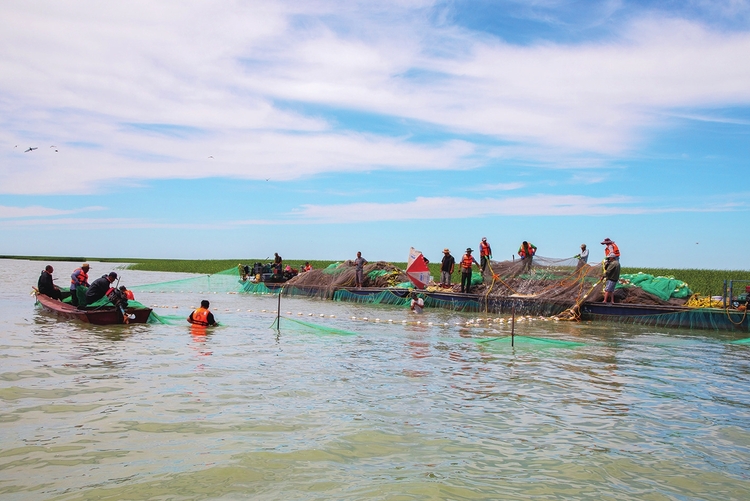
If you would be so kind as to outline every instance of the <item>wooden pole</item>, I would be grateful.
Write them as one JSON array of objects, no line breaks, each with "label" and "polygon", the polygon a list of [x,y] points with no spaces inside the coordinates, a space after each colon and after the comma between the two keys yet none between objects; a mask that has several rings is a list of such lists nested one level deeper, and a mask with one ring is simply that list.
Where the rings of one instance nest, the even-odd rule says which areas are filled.
[{"label": "wooden pole", "polygon": [[281,307],[280,309],[281,300],[281,296],[283,288],[279,288],[278,300],[277,313],[277,330],[280,330],[280,313]]},{"label": "wooden pole", "polygon": [[515,303],[514,301],[512,308],[512,320],[511,327],[512,325],[511,334],[511,345],[513,348],[514,344],[514,339],[515,319]]}]

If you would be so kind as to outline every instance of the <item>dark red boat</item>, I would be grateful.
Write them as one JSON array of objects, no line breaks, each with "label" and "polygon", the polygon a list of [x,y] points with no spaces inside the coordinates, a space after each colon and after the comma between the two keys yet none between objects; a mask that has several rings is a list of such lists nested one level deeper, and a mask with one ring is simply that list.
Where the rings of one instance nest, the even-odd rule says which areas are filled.
[{"label": "dark red boat", "polygon": [[[122,312],[118,308],[112,307],[106,307],[94,309],[80,309],[77,307],[51,298],[42,294],[35,295],[38,304],[45,310],[66,319],[77,319],[83,322],[98,325],[108,325],[121,324],[125,323]],[[147,307],[141,308],[128,307],[124,310],[128,318],[128,323],[147,323],[150,314],[152,309]]]}]

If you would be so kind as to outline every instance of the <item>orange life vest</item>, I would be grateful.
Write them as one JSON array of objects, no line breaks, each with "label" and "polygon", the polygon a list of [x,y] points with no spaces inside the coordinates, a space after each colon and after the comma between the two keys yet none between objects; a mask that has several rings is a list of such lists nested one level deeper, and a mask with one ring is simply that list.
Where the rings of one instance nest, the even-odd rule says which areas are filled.
[{"label": "orange life vest", "polygon": [[620,257],[620,252],[618,246],[613,242],[612,242],[605,247],[605,257],[609,256],[610,254],[614,254],[614,256],[619,257]]},{"label": "orange life vest", "polygon": [[126,290],[125,293],[127,299],[130,300],[134,300],[134,295],[132,291],[130,290]]},{"label": "orange life vest", "polygon": [[71,285],[74,286],[80,285],[84,285],[89,282],[88,281],[88,276],[86,272],[81,269],[83,268],[78,268],[73,272],[72,276],[73,275],[80,271],[80,273],[76,275],[77,279],[77,282],[72,279],[71,280]]},{"label": "orange life vest", "polygon": [[519,250],[518,254],[523,258],[534,255],[536,251],[536,249],[532,244],[528,243],[528,246],[526,250],[522,244]]},{"label": "orange life vest", "polygon": [[483,241],[480,244],[480,256],[489,256],[491,253],[489,244]]},{"label": "orange life vest", "polygon": [[312,270],[312,266],[311,265],[307,265],[303,267],[303,270],[306,272]]},{"label": "orange life vest", "polygon": [[209,310],[201,307],[195,310],[192,315],[192,323],[197,325],[204,326],[208,326],[208,315],[210,312]]},{"label": "orange life vest", "polygon": [[464,254],[462,258],[461,264],[461,268],[470,270],[475,260],[472,255],[468,254]]}]

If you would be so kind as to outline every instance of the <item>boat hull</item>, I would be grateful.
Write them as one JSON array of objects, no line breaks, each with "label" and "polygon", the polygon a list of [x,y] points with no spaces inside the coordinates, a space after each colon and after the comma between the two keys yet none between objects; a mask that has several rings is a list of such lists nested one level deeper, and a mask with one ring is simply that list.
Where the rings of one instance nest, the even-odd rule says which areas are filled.
[{"label": "boat hull", "polygon": [[[86,323],[97,325],[108,325],[123,324],[123,315],[118,309],[113,307],[88,310],[84,309],[80,309],[72,305],[58,301],[42,294],[36,296],[37,303],[46,311],[54,314],[61,318],[76,320]],[[152,308],[126,308],[125,311],[129,318],[129,323],[147,323]]]},{"label": "boat hull", "polygon": [[[743,332],[750,332],[748,316],[742,312],[713,308],[700,309],[676,306],[645,305],[620,303],[606,305],[602,303],[584,303],[579,306],[581,320],[604,321],[672,328],[683,328]],[[523,315],[534,315],[551,316],[558,315],[573,306],[567,302],[515,296],[493,297],[466,293],[418,290],[418,293],[424,298],[426,306],[469,312],[512,313]],[[339,300],[345,300],[368,303],[389,303],[383,295],[393,296],[391,304],[402,304],[413,290],[393,288],[340,288],[333,290],[326,288],[311,286],[293,286],[278,283],[276,287],[268,286],[272,293],[281,293],[285,295],[302,295]]]}]

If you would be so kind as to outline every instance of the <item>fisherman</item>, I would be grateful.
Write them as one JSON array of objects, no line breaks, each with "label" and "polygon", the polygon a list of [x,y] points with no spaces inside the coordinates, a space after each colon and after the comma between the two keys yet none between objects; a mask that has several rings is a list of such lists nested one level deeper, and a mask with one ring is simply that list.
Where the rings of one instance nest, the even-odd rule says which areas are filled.
[{"label": "fisherman", "polygon": [[463,256],[460,264],[461,266],[461,292],[466,293],[470,292],[472,273],[472,265],[475,264],[481,269],[480,265],[472,255],[473,250],[467,247],[466,252]]},{"label": "fisherman", "polygon": [[134,300],[134,293],[130,290],[126,288],[127,287],[123,285],[119,287],[119,289],[128,300]]},{"label": "fisherman", "polygon": [[95,280],[87,290],[85,296],[86,306],[90,305],[98,301],[106,295],[112,287],[111,284],[117,280],[117,273],[114,271]]},{"label": "fisherman", "polygon": [[484,275],[487,266],[491,257],[492,252],[489,244],[486,237],[483,237],[480,243],[480,258],[482,274]]},{"label": "fisherman", "polygon": [[610,238],[606,238],[600,243],[605,246],[605,259],[609,257],[612,253],[618,262],[620,258],[620,252],[618,246]]},{"label": "fisherman", "polygon": [[446,247],[443,251],[444,256],[441,262],[441,280],[440,285],[444,287],[450,287],[451,283],[451,277],[454,270],[455,262],[455,258],[450,254],[450,250]]},{"label": "fisherman", "polygon": [[38,281],[38,290],[40,294],[43,294],[53,299],[60,300],[61,298],[61,291],[53,282],[52,274],[54,270],[51,265],[47,265],[43,271],[42,271]]},{"label": "fisherman", "polygon": [[415,313],[419,314],[423,313],[424,303],[424,299],[420,296],[414,293],[413,292],[410,304],[410,309]]},{"label": "fisherman", "polygon": [[195,326],[201,327],[214,326],[218,325],[209,309],[210,304],[208,300],[201,300],[201,306],[190,314],[187,321]]},{"label": "fisherman", "polygon": [[602,278],[602,279],[606,280],[603,293],[604,297],[603,302],[605,303],[609,302],[614,305],[614,292],[620,276],[620,264],[613,252],[606,259],[606,261]]},{"label": "fisherman", "polygon": [[309,262],[305,262],[304,266],[303,266],[301,271],[303,272],[307,272],[312,270],[313,269]]},{"label": "fisherman", "polygon": [[278,253],[275,253],[274,262],[274,273],[280,275],[282,274],[282,260],[281,255],[280,257]]},{"label": "fisherman", "polygon": [[586,264],[589,256],[589,251],[587,248],[586,244],[581,244],[580,249],[581,247],[581,252],[573,257],[578,259],[578,263],[576,268],[576,272]]},{"label": "fisherman", "polygon": [[531,269],[533,257],[536,253],[537,247],[527,241],[523,241],[520,247],[519,246],[518,254],[521,258],[521,260],[525,260],[524,270],[529,270]]},{"label": "fisherman", "polygon": [[355,287],[360,288],[362,287],[364,280],[364,274],[363,267],[368,263],[362,256],[358,250],[356,259],[354,260],[355,270]]},{"label": "fisherman", "polygon": [[81,296],[85,295],[85,288],[89,287],[88,278],[88,272],[90,268],[89,263],[83,263],[80,268],[77,268],[71,275],[70,291],[71,293],[71,304],[75,306],[79,304],[79,297],[77,289],[81,287]]}]

